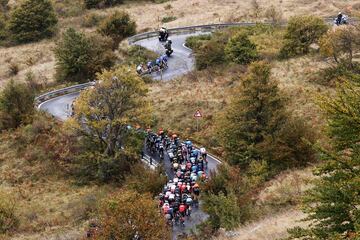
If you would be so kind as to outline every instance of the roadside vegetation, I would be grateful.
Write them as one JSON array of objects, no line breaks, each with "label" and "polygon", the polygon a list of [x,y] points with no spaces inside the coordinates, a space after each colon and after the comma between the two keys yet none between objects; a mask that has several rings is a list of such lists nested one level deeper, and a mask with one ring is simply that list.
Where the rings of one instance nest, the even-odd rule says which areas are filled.
[{"label": "roadside vegetation", "polygon": [[[107,239],[115,235],[121,238],[131,238],[138,234],[147,239],[168,239],[170,232],[158,211],[155,197],[167,181],[163,168],[151,171],[142,164],[139,158],[144,136],[136,127],[163,128],[180,135],[183,139],[190,138],[225,160],[217,172],[212,173],[208,182],[201,185],[203,209],[209,216],[208,220],[199,226],[198,238],[208,239],[226,230],[232,230],[276,213],[301,206],[306,216],[301,226],[289,229],[288,239],[359,239],[359,215],[357,206],[359,202],[358,119],[360,27],[356,26],[341,27],[329,30],[322,18],[303,15],[290,18],[287,28],[278,26],[283,17],[293,15],[271,6],[263,6],[253,0],[247,16],[226,16],[227,21],[266,18],[274,24],[228,29],[187,39],[187,46],[193,49],[196,61],[196,70],[170,82],[156,82],[141,78],[134,73],[135,65],[155,58],[156,54],[138,46],[128,46],[123,40],[135,33],[157,28],[159,24],[167,23],[171,26],[186,25],[185,16],[195,13],[176,12],[182,1],[137,1],[132,2],[113,0],[40,1],[26,0],[10,4],[8,0],[0,0],[0,76],[3,80],[0,97],[0,239],[40,239],[45,236],[82,238],[87,231],[93,239]],[[84,91],[74,106],[74,118],[64,124],[43,113],[34,110],[34,96],[40,92],[63,85],[89,81],[98,80],[94,88]],[[167,12],[156,19],[139,16],[147,9]],[[193,9],[201,9],[200,17],[209,1],[189,1]],[[197,129],[193,115],[196,109],[201,109],[204,116]],[[211,21],[226,21],[218,12],[209,12]],[[208,16],[202,18],[201,23],[207,23]]]}]

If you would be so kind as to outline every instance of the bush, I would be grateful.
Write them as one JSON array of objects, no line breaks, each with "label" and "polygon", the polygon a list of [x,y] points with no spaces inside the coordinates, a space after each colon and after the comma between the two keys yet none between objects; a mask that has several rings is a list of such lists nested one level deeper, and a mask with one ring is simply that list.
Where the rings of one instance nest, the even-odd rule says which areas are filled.
[{"label": "bush", "polygon": [[177,19],[175,16],[165,16],[167,17],[163,17],[161,21],[162,23],[166,23],[174,21]]},{"label": "bush", "polygon": [[102,202],[100,210],[100,228],[97,234],[91,239],[133,239],[136,234],[140,236],[141,239],[155,240],[162,239],[170,239],[170,232],[166,225],[164,217],[158,211],[156,202],[152,200],[150,194],[142,194],[131,191],[120,191]]},{"label": "bush", "polygon": [[[258,186],[257,183],[253,183],[250,179],[248,179],[245,173],[241,172],[239,168],[230,166],[225,164],[223,164],[218,167],[217,171],[210,174],[209,181],[201,186],[203,190],[202,196],[204,209],[210,216],[209,221],[211,228],[215,230],[221,227],[231,229],[235,227],[239,224],[247,221],[254,217],[250,212],[254,202],[253,193]],[[227,212],[231,210],[232,207],[234,211],[230,213]],[[224,206],[222,201],[228,202]]]},{"label": "bush", "polygon": [[281,96],[276,82],[270,80],[270,67],[267,63],[261,62],[256,62],[251,65],[248,75],[242,82],[242,84],[238,90],[240,94],[236,96],[225,110],[217,125],[220,140],[225,152],[226,158],[230,164],[239,166],[245,170],[249,169],[253,161],[261,162],[264,161],[269,165],[270,175],[276,174],[280,170],[290,167],[303,166],[307,161],[311,161],[313,154],[309,147],[301,141],[303,137],[311,137],[307,132],[307,127],[297,123],[294,123],[285,108],[285,99]]},{"label": "bush", "polygon": [[230,39],[225,48],[225,54],[228,60],[238,64],[247,64],[257,59],[258,58],[258,54],[256,49],[256,45],[250,41],[247,34],[245,33],[240,32]]},{"label": "bush", "polygon": [[192,36],[188,37],[186,40],[186,46],[194,50],[194,51],[199,49],[204,43],[205,42],[211,39],[211,34],[204,34],[206,35]]},{"label": "bush", "polygon": [[13,62],[12,61],[9,65],[9,67],[8,72],[10,76],[14,76],[18,74],[19,70],[19,65],[17,63]]},{"label": "bush", "polygon": [[320,71],[319,75],[316,79],[317,83],[332,87],[336,86],[336,83],[340,83],[344,81],[346,79],[356,82],[360,82],[360,65],[356,63],[353,63],[353,69],[349,69],[348,65],[343,63],[339,63],[338,65],[331,66]]},{"label": "bush", "polygon": [[83,8],[82,2],[83,0],[67,0],[63,1],[53,1],[55,11],[59,17],[65,17],[63,18],[70,17],[78,17],[82,15],[85,11],[84,6]]},{"label": "bush", "polygon": [[94,79],[96,73],[104,69],[110,68],[114,63],[116,58],[113,52],[111,51],[112,41],[108,38],[97,35],[86,36],[85,34],[77,32],[74,29],[70,28],[64,32],[62,39],[58,42],[54,51],[57,62],[56,75],[58,81],[65,81],[82,82]]},{"label": "bush", "polygon": [[51,37],[55,32],[55,28],[58,21],[51,3],[49,0],[27,0],[12,12],[9,21],[9,29],[12,38],[15,42],[20,43],[25,43],[34,41],[38,41],[45,38]]},{"label": "bush", "polygon": [[146,193],[150,193],[154,197],[158,195],[158,193],[162,191],[164,184],[166,184],[167,180],[165,173],[162,169],[157,169],[154,171],[152,171],[144,167],[141,162],[141,164],[133,166],[131,170],[131,175],[129,175],[126,179],[125,185],[126,185],[128,189],[134,190],[141,194]]},{"label": "bush", "polygon": [[113,39],[114,43],[114,49],[116,49],[121,41],[125,38],[135,34],[136,32],[136,23],[130,19],[130,18],[129,14],[123,11],[116,11],[116,12],[104,20],[101,25],[100,25],[98,30],[101,35],[107,36]]},{"label": "bush", "polygon": [[128,64],[135,65],[141,64],[145,63],[149,61],[152,61],[158,57],[158,54],[147,49],[141,46],[137,45],[132,45],[134,46],[131,46],[123,53],[125,57],[124,62]]},{"label": "bush", "polygon": [[20,83],[15,83],[12,79],[5,87],[0,94],[0,130],[7,129],[17,128],[22,124],[26,124],[31,122],[34,112],[34,94],[32,90],[27,85]]},{"label": "bush", "polygon": [[334,61],[338,64],[345,66],[350,70],[354,68],[354,53],[360,49],[360,41],[358,40],[360,36],[360,28],[355,27],[351,26],[341,28],[337,28],[332,31],[327,32],[320,40],[320,50],[322,54],[326,57],[333,57]]},{"label": "bush", "polygon": [[8,37],[8,32],[6,31],[7,25],[7,24],[6,20],[5,15],[0,12],[0,42],[4,40]]},{"label": "bush", "polygon": [[87,9],[96,8],[101,8],[110,7],[115,5],[122,4],[123,2],[123,0],[84,0],[84,4]]},{"label": "bush", "polygon": [[9,8],[9,0],[0,0],[0,13],[2,13],[6,14],[8,12]]},{"label": "bush", "polygon": [[207,195],[204,199],[204,211],[209,214],[209,221],[211,225],[214,229],[224,228],[227,230],[231,230],[235,228],[239,225],[240,221],[240,209],[237,204],[237,200],[236,196],[232,193],[225,195],[221,193],[217,195],[213,194]]},{"label": "bush", "polygon": [[107,183],[121,183],[125,180],[125,176],[130,172],[131,166],[137,160],[126,154],[120,153],[115,156],[111,157],[105,155],[98,152],[85,152],[77,157],[75,161],[74,171],[77,178],[78,184],[86,184],[90,182]]},{"label": "bush", "polygon": [[15,213],[15,201],[12,200],[4,194],[0,192],[0,234],[2,234],[16,230],[16,229],[19,225],[19,220]]},{"label": "bush", "polygon": [[86,14],[82,19],[81,26],[88,28],[94,27],[98,25],[105,17],[101,15],[94,13],[89,13],[91,14]]},{"label": "bush", "polygon": [[309,46],[314,43],[317,43],[321,36],[327,32],[328,28],[326,24],[323,19],[317,17],[311,16],[299,16],[295,17],[292,17],[288,23],[285,36],[284,37],[285,43],[280,52],[280,58],[288,58],[301,55],[307,54],[309,51]]},{"label": "bush", "polygon": [[196,68],[199,70],[205,69],[211,66],[226,63],[225,54],[225,48],[226,44],[228,41],[229,37],[228,35],[221,32],[217,32],[219,33],[214,33],[214,34],[209,41],[205,41],[203,45],[197,50],[195,50]]}]

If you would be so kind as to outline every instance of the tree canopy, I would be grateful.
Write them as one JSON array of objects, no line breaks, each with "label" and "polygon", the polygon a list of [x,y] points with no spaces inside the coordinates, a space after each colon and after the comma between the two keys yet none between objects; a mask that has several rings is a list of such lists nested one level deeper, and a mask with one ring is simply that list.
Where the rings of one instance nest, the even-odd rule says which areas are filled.
[{"label": "tree canopy", "polygon": [[22,124],[26,124],[31,122],[33,115],[35,111],[34,106],[34,92],[26,84],[20,83],[15,83],[12,79],[5,87],[0,94],[0,129],[18,128]]},{"label": "tree canopy", "polygon": [[49,0],[26,0],[18,7],[12,12],[9,21],[9,25],[8,27],[12,36],[13,40],[18,43],[25,43],[39,40],[50,37],[55,33],[56,26],[58,21],[55,12],[51,3]]},{"label": "tree canopy", "polygon": [[307,54],[309,51],[310,44],[317,43],[321,36],[327,32],[328,28],[324,20],[318,17],[312,16],[295,16],[290,19],[287,25],[286,32],[284,38],[285,42],[284,45],[280,51],[280,56],[283,58],[287,58]]},{"label": "tree canopy", "polygon": [[114,43],[113,48],[116,49],[121,41],[125,38],[135,34],[136,32],[136,23],[130,18],[129,14],[123,11],[117,11],[111,15],[103,21],[98,30],[100,34],[110,37],[113,41]]},{"label": "tree canopy", "polygon": [[111,71],[105,71],[97,76],[97,82],[94,87],[84,91],[82,93],[75,103],[75,117],[78,123],[78,130],[92,142],[96,144],[103,154],[110,156],[114,155],[120,146],[124,146],[124,142],[123,138],[127,133],[130,125],[135,126],[138,124],[143,125],[147,120],[147,116],[149,104],[145,99],[147,89],[142,79],[135,73],[131,67],[125,66],[121,66],[116,69]]},{"label": "tree canopy", "polygon": [[301,166],[312,160],[312,152],[301,139],[306,136],[307,131],[306,126],[302,125],[299,121],[293,120],[285,110],[285,99],[280,95],[277,83],[270,79],[270,66],[263,62],[257,62],[250,65],[249,73],[242,81],[238,93],[232,100],[224,112],[218,123],[218,133],[228,161],[232,164],[240,166],[247,169],[253,161],[260,162],[264,160],[275,169],[281,169],[293,166]]},{"label": "tree canopy", "polygon": [[315,181],[314,188],[308,191],[304,198],[303,211],[309,215],[305,220],[311,220],[312,224],[307,228],[302,228],[298,227],[288,230],[291,234],[290,239],[297,239],[301,238],[306,239],[322,240],[329,239],[358,239],[360,236],[360,212],[359,208],[360,200],[360,148],[359,144],[360,126],[360,114],[359,110],[360,96],[360,88],[354,83],[347,82],[337,88],[337,97],[322,97],[320,105],[328,116],[329,128],[328,134],[333,139],[334,151],[319,150],[324,163],[313,172],[320,178]]},{"label": "tree canopy", "polygon": [[83,33],[79,32],[72,28],[68,28],[63,34],[62,39],[58,42],[54,51],[57,63],[56,70],[56,76],[59,81],[86,82],[84,81],[94,80],[96,73],[100,72],[104,69],[108,69],[113,66],[116,58],[113,52],[111,51],[112,43],[111,39],[97,35],[92,35],[88,36]]},{"label": "tree canopy", "polygon": [[166,227],[165,219],[159,212],[157,208],[157,203],[152,198],[150,194],[142,194],[132,191],[122,190],[102,202],[100,210],[100,230],[92,239],[96,240],[115,239],[133,239],[137,235],[142,239],[154,240],[163,239],[170,239],[170,233],[169,228]]}]

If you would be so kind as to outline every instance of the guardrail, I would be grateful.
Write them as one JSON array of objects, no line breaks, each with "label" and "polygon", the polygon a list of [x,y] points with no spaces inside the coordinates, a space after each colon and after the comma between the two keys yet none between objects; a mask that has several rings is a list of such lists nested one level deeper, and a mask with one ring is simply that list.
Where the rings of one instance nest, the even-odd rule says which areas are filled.
[{"label": "guardrail", "polygon": [[[174,35],[186,33],[205,32],[213,32],[220,29],[232,27],[239,27],[254,26],[258,24],[263,24],[267,25],[274,24],[273,22],[259,22],[255,23],[251,22],[240,22],[236,23],[229,23],[215,24],[199,25],[183,27],[180,27],[168,29],[169,33]],[[158,36],[158,31],[154,31],[150,32],[147,32],[138,34],[128,38],[128,43],[133,44],[137,41]],[[324,21],[330,24],[333,24],[334,18],[335,17],[326,17],[325,16]],[[348,20],[352,23],[350,24],[358,22],[360,20],[357,18],[352,18]],[[287,22],[280,22],[279,25],[283,26],[287,24]]]},{"label": "guardrail", "polygon": [[[200,25],[183,27],[173,28],[169,29],[169,33],[176,35],[185,33],[206,32],[210,33],[220,29],[231,27],[239,27],[254,26],[258,24],[264,24],[268,25],[273,23],[269,22],[261,22],[257,23],[243,22],[233,23],[214,24]],[[81,84],[57,90],[43,94],[35,98],[35,102],[36,106],[43,102],[55,97],[82,90],[86,88],[95,84],[95,82],[88,82],[90,83]],[[128,42],[131,44],[141,40],[158,36],[158,31],[151,32],[141,33],[128,38]],[[324,18],[324,20],[330,24],[334,23],[333,22],[334,18]],[[349,23],[354,23],[360,20],[356,18],[351,18]],[[286,21],[279,24],[282,25],[286,25]]]},{"label": "guardrail", "polygon": [[35,100],[35,104],[37,108],[41,103],[53,98],[64,95],[76,92],[78,92],[84,89],[95,85],[95,81],[91,82],[75,85],[68,87],[56,90],[49,92],[46,93],[36,97]]},{"label": "guardrail", "polygon": [[[254,26],[260,23],[253,23],[243,22],[241,23],[229,23],[217,24],[199,25],[183,27],[174,28],[168,29],[169,33],[174,35],[186,33],[205,32],[212,32],[221,29],[230,27],[249,26]],[[158,35],[158,31],[153,31],[151,32],[141,33],[128,38],[129,43],[132,44],[140,40],[159,36]],[[262,24],[272,24],[268,22],[264,23]]]}]

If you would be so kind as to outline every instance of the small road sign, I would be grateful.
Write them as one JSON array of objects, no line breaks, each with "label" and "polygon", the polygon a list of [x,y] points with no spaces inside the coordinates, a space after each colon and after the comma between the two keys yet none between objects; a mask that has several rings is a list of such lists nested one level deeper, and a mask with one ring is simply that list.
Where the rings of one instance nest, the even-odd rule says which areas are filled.
[{"label": "small road sign", "polygon": [[200,110],[197,110],[194,115],[195,118],[201,118],[202,116],[202,114]]}]

